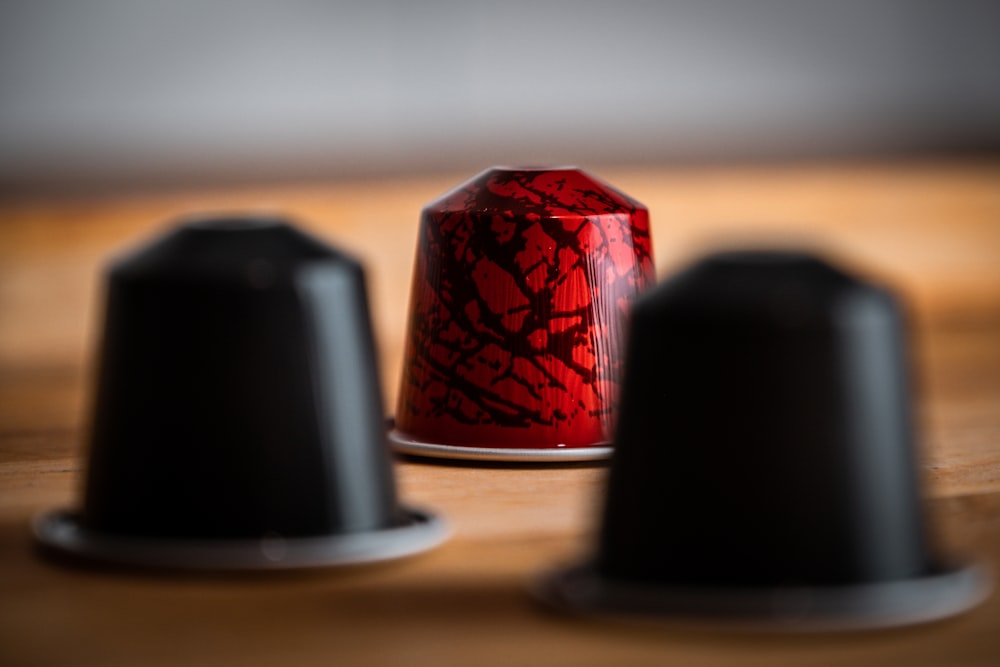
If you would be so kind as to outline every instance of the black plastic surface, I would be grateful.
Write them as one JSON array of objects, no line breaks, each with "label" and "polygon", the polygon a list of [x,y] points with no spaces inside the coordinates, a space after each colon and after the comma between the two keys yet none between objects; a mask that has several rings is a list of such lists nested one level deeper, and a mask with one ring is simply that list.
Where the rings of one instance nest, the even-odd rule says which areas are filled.
[{"label": "black plastic surface", "polygon": [[399,516],[390,459],[384,436],[384,418],[362,269],[354,259],[276,219],[237,218],[190,221],[110,266],[105,323],[82,521],[88,529],[110,534],[183,538],[244,538],[264,535],[305,536],[372,530],[397,524]]},{"label": "black plastic surface", "polygon": [[752,587],[845,585],[902,579],[932,572],[917,478],[903,319],[898,303],[890,293],[860,281],[810,256],[783,252],[737,252],[710,256],[639,299],[633,310],[623,390],[596,569],[606,578],[674,586]]}]

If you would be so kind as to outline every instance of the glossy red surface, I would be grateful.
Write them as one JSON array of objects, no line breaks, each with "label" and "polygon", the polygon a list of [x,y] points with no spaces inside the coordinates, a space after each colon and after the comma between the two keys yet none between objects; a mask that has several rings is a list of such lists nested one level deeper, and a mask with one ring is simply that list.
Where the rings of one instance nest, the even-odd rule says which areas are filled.
[{"label": "glossy red surface", "polygon": [[616,403],[625,322],[632,298],[654,280],[648,212],[641,204],[578,169],[494,169],[482,173],[430,204],[423,210],[411,299],[409,327],[396,429],[407,437],[434,444],[518,448],[586,447],[609,442]]}]

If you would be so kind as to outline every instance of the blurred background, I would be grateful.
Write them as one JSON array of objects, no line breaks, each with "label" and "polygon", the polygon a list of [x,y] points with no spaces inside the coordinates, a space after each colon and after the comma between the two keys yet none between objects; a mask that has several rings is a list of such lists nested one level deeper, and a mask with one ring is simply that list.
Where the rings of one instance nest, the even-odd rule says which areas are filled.
[{"label": "blurred background", "polygon": [[419,211],[425,203],[492,164],[577,164],[649,206],[658,272],[665,276],[707,248],[738,243],[815,247],[900,287],[922,318],[1000,317],[1000,2],[994,0],[641,0],[371,1],[297,0],[0,0],[0,364],[83,364],[99,311],[100,269],[110,257],[192,211],[275,209],[359,255],[369,268],[374,313],[384,344],[388,392],[394,391]]},{"label": "blurred background", "polygon": [[346,2],[333,0],[3,0],[0,4],[0,192],[252,182],[475,169],[498,163],[664,164],[883,156],[996,154],[1000,149],[1000,3],[993,0],[624,0],[599,2],[560,0],[459,0]]}]

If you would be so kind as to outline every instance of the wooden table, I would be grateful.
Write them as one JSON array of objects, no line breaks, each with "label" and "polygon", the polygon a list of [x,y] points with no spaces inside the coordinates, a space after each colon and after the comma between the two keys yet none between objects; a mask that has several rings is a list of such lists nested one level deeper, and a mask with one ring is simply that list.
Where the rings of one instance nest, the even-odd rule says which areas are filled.
[{"label": "wooden table", "polygon": [[[541,569],[587,552],[605,470],[600,466],[552,468],[472,467],[400,462],[397,476],[405,500],[440,509],[456,528],[453,540],[435,551],[410,560],[375,567],[264,576],[189,576],[69,569],[41,560],[33,552],[26,525],[31,515],[44,508],[77,502],[101,296],[100,265],[111,254],[146,236],[177,214],[196,210],[275,209],[293,214],[307,227],[358,254],[368,266],[388,406],[396,396],[417,215],[423,204],[472,174],[212,191],[0,201],[0,665],[259,665],[362,664],[425,665],[835,664],[1000,665],[1000,596],[957,619],[908,629],[835,635],[752,635],[671,627],[644,629],[561,617],[537,608],[524,593],[525,581]],[[912,303],[927,492],[941,539],[950,549],[978,555],[1000,569],[1000,163],[873,164],[592,170],[648,205],[652,214],[659,272],[664,275],[708,245],[749,241],[812,245],[898,287]]]}]

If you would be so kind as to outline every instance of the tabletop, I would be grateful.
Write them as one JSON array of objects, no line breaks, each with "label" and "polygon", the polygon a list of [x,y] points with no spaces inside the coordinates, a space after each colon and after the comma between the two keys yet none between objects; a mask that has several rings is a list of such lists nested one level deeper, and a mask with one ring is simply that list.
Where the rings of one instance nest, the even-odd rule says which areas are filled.
[{"label": "tabletop", "polygon": [[[420,207],[473,174],[433,175],[199,190],[13,197],[0,201],[0,665],[216,665],[326,664],[459,665],[830,664],[984,665],[1000,663],[1000,595],[956,619],[908,628],[835,634],[751,633],[668,622],[649,628],[551,614],[531,601],[525,587],[542,570],[583,557],[591,547],[606,467],[597,463],[555,466],[477,465],[397,460],[396,479],[405,502],[434,508],[447,517],[455,533],[446,544],[419,557],[373,566],[279,574],[191,575],[69,567],[40,558],[32,546],[27,523],[37,511],[78,503],[102,302],[102,267],[108,259],[188,212],[281,211],[317,235],[357,255],[366,264],[386,405],[393,405],[398,389],[409,286]],[[666,276],[707,248],[748,244],[810,246],[899,291],[909,305],[925,493],[938,543],[946,550],[978,558],[1000,569],[1000,162],[926,162],[650,167],[590,169],[650,208],[658,275]]]}]

